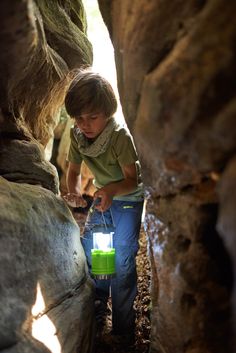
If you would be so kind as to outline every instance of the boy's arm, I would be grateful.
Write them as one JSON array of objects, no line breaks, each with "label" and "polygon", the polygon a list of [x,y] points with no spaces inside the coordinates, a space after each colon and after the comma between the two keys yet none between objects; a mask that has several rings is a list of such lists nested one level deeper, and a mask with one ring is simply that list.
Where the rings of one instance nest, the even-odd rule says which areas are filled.
[{"label": "boy's arm", "polygon": [[86,202],[83,198],[81,194],[81,172],[80,174],[81,168],[81,164],[77,164],[75,163],[69,162],[69,164],[67,172],[66,181],[68,190],[68,194],[64,196],[64,197],[68,204],[74,207],[86,207],[87,203]]},{"label": "boy's arm", "polygon": [[116,182],[111,183],[98,190],[94,195],[95,198],[100,198],[101,202],[96,206],[97,210],[104,211],[111,206],[112,200],[114,196],[123,195],[127,194],[131,192],[136,188],[138,183],[137,178],[137,172],[135,163],[127,165],[125,165],[121,166],[123,172],[124,178],[122,181]]},{"label": "boy's arm", "polygon": [[81,164],[78,164],[70,162],[69,163],[67,171],[66,180],[68,191],[70,193],[81,194]]}]

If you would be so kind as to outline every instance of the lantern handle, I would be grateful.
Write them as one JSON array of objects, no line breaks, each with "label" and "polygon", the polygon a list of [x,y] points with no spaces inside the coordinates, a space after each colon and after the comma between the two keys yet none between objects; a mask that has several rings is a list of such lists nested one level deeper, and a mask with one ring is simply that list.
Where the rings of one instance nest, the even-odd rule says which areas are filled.
[{"label": "lantern handle", "polygon": [[[107,229],[107,225],[105,220],[104,213],[105,212],[101,211],[100,210],[102,218],[105,228]],[[110,213],[113,227],[115,228],[115,224],[111,208],[109,208]],[[92,207],[93,209],[101,200],[102,199],[98,198],[93,202]]]},{"label": "lantern handle", "polygon": [[[115,225],[113,216],[111,208],[109,209],[110,213],[113,227],[115,228]],[[106,229],[107,227],[107,225],[105,220],[104,213],[105,212],[101,211],[102,217],[105,227]]]},{"label": "lantern handle", "polygon": [[111,208],[108,210],[110,210],[111,218],[113,227],[115,228],[115,224],[112,212]]}]

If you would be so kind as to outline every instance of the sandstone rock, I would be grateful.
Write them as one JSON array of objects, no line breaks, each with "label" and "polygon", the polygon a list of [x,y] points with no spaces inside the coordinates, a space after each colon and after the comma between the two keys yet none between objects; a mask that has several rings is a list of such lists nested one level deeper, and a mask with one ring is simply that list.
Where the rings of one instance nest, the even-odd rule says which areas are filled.
[{"label": "sandstone rock", "polygon": [[[197,352],[212,352],[216,353],[231,352],[230,339],[230,327],[231,323],[229,302],[231,294],[232,278],[232,271],[229,256],[220,238],[215,229],[215,225],[217,214],[217,198],[214,194],[214,185],[205,185],[201,191],[196,188],[189,189],[178,195],[164,199],[156,199],[155,202],[150,201],[149,210],[146,221],[146,229],[150,244],[150,255],[152,271],[152,319],[151,352],[155,352],[164,347],[163,351],[168,353]],[[213,191],[207,193],[202,191],[207,188]]]},{"label": "sandstone rock", "polygon": [[[174,194],[187,185],[196,184],[208,173],[221,170],[229,155],[235,148],[236,135],[233,128],[236,105],[235,97],[236,85],[233,79],[235,72],[235,26],[231,15],[236,9],[236,4],[232,0],[226,3],[222,0],[204,1],[190,1],[182,7],[178,0],[167,5],[160,1],[144,1],[123,2],[99,0],[101,10],[109,29],[115,50],[119,89],[124,115],[134,137],[142,163],[145,182],[153,188],[158,195]],[[178,170],[170,168],[173,160],[182,167]]]},{"label": "sandstone rock", "polygon": [[63,105],[65,85],[61,85],[61,80],[65,78],[69,70],[92,62],[92,47],[86,36],[86,21],[82,1],[78,0],[72,0],[64,6],[61,1],[17,1],[12,2],[4,1],[0,3],[0,16],[2,24],[1,38],[5,49],[1,59],[2,64],[0,69],[1,81],[1,91],[2,105],[6,111],[13,111],[17,123],[24,124],[35,138],[45,146],[53,134],[53,130],[57,122],[56,118],[58,110]]},{"label": "sandstone rock", "polygon": [[44,159],[44,153],[42,148],[35,140],[35,142],[13,139],[9,139],[5,138],[1,143],[0,156],[0,167],[1,175],[8,180],[20,183],[39,184],[57,194],[59,191],[58,175],[55,167],[49,162]]},{"label": "sandstone rock", "polygon": [[[87,271],[85,256],[80,241],[79,229],[64,201],[53,193],[37,185],[19,184],[0,178],[1,201],[0,258],[1,315],[0,320],[0,350],[5,348],[5,352],[29,352],[32,346],[31,351],[40,352],[46,352],[45,348],[41,348],[30,338],[31,334],[32,307],[35,303],[37,286],[40,286],[45,305],[44,311],[40,314],[46,313],[57,329],[57,336],[64,353],[78,350],[82,352],[90,352],[92,348],[93,324],[93,286]],[[15,350],[10,346],[16,346]]]},{"label": "sandstone rock", "polygon": [[225,174],[219,200],[216,196],[216,184],[235,151],[236,145],[235,115],[236,109],[235,60],[236,56],[235,47],[236,29],[232,14],[236,12],[236,4],[234,0],[189,1],[184,4],[177,0],[168,3],[161,1],[119,1],[99,0],[100,8],[109,30],[114,47],[120,96],[125,118],[134,138],[141,161],[144,182],[150,191],[150,197],[147,206],[148,234],[150,238],[150,256],[152,260],[152,301],[154,305],[152,316],[151,352],[181,353],[186,352],[231,352],[235,350],[232,345],[230,314],[230,302],[233,278],[230,257],[235,258],[234,248],[228,250],[216,231],[218,204],[221,210],[220,231],[227,244],[234,245],[233,237],[236,225],[233,220],[234,194],[230,195],[230,188],[233,184],[232,172]]},{"label": "sandstone rock", "polygon": [[65,85],[62,81],[70,69],[92,62],[92,47],[86,36],[86,21],[82,1],[72,0],[66,3],[59,1],[4,1],[0,5],[0,18],[2,24],[0,34],[1,42],[4,47],[0,60],[0,99],[1,103],[0,126],[0,191],[1,210],[0,249],[0,304],[1,308],[0,323],[0,350],[9,353],[48,352],[48,349],[33,338],[31,332],[32,320],[36,321],[41,319],[33,318],[31,311],[40,288],[46,307],[39,313],[44,317],[48,316],[56,328],[56,335],[64,353],[79,350],[84,353],[91,352],[93,339],[93,286],[87,272],[86,259],[79,239],[79,229],[64,201],[58,196],[59,188],[57,171],[46,159],[42,147],[46,145],[52,135],[54,126],[57,122],[57,113],[63,102]]}]

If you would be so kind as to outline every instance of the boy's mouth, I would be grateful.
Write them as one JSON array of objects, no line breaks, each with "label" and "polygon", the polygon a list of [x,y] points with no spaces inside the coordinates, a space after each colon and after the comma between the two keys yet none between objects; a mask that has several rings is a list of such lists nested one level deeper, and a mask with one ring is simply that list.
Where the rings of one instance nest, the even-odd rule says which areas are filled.
[{"label": "boy's mouth", "polygon": [[90,131],[89,132],[85,131],[83,131],[84,135],[88,136],[93,135],[94,135],[94,133]]}]

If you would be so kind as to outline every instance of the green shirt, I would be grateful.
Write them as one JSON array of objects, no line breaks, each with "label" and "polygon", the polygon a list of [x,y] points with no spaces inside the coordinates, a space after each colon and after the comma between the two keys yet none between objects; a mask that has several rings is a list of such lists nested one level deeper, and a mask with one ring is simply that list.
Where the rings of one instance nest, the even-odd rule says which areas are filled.
[{"label": "green shirt", "polygon": [[135,163],[136,165],[138,180],[138,186],[133,192],[126,195],[117,196],[113,199],[120,200],[139,201],[143,199],[143,185],[141,180],[140,167],[132,136],[130,134],[124,127],[117,127],[112,133],[109,143],[105,152],[95,157],[91,157],[81,153],[79,150],[74,128],[71,129],[71,142],[68,156],[68,160],[73,163],[81,164],[83,160],[94,175],[94,184],[98,189],[110,183],[120,181],[124,179],[124,177],[121,166]]}]

